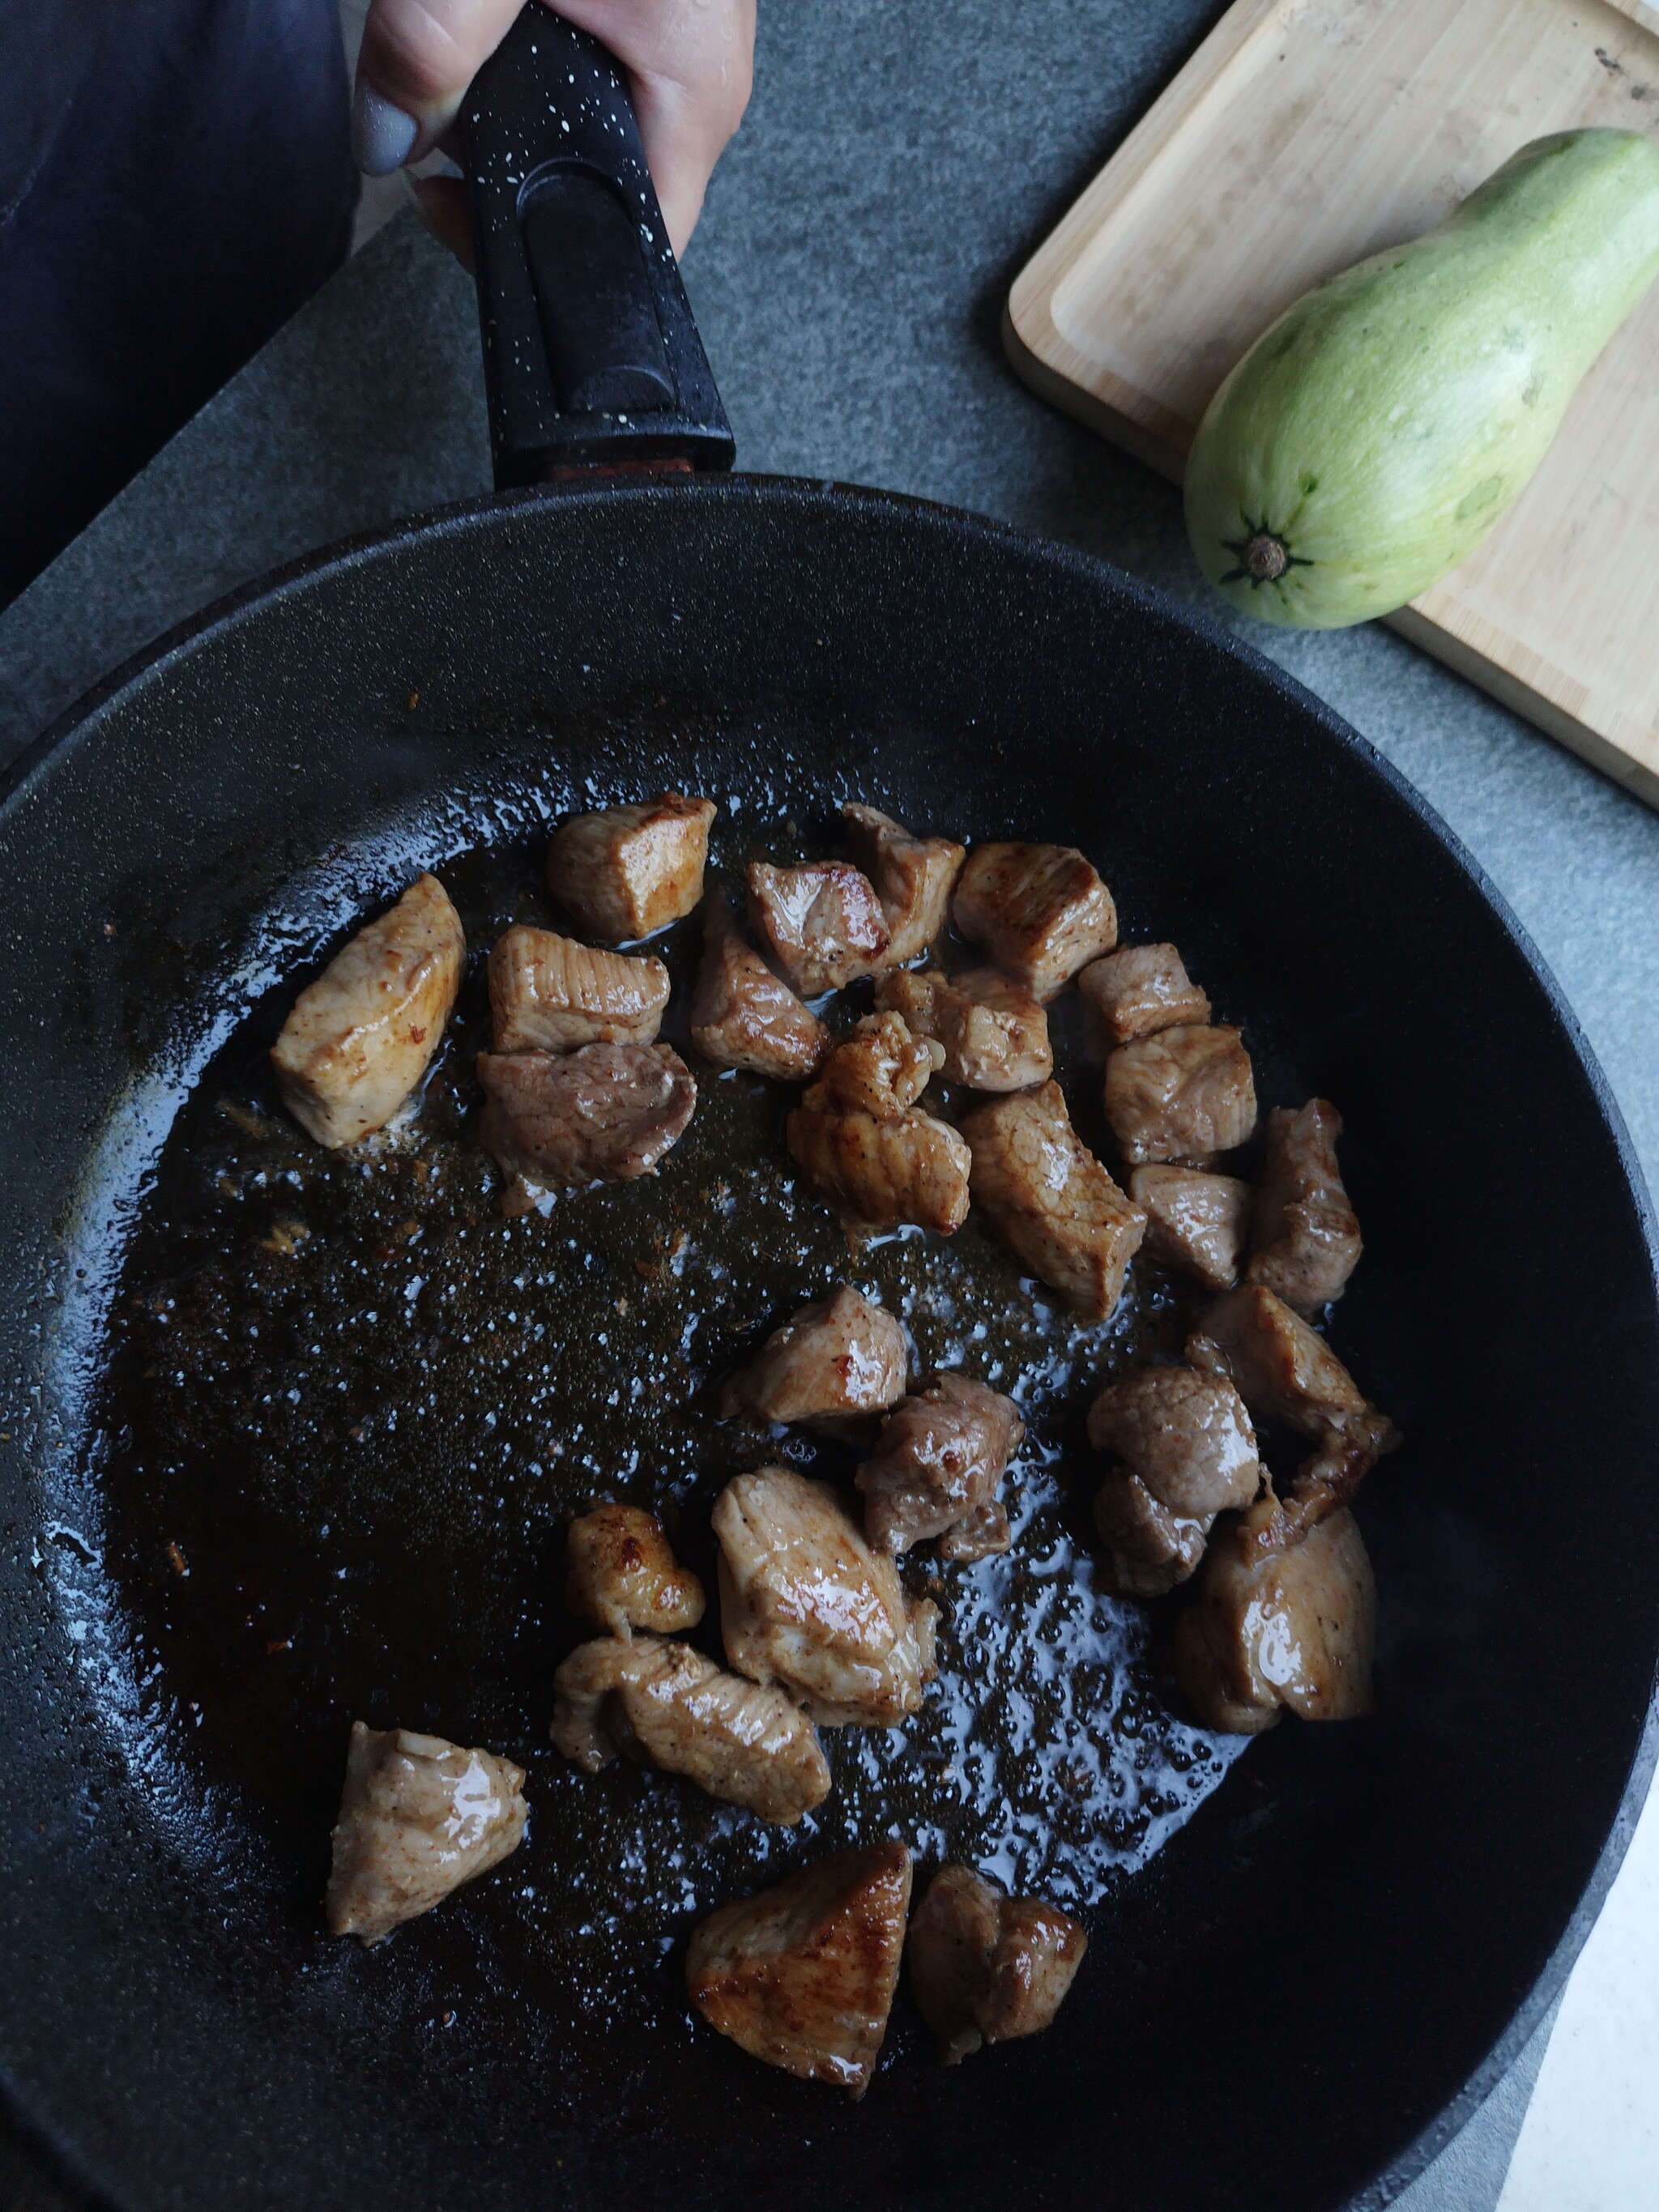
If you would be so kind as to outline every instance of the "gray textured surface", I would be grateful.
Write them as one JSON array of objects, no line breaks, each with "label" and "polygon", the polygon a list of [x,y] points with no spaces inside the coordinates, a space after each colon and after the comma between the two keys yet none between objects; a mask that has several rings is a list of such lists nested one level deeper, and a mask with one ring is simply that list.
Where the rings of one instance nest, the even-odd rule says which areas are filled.
[{"label": "gray textured surface", "polygon": [[[813,8],[775,3],[763,14],[756,101],[716,180],[686,273],[748,467],[880,483],[971,507],[1074,541],[1194,601],[1201,595],[1170,489],[1028,397],[1005,367],[997,335],[1002,298],[1018,264],[1219,12],[1213,0],[1024,0],[1016,12],[983,0],[826,0]],[[372,244],[0,620],[0,761],[10,756],[100,674],[210,598],[325,540],[485,488],[488,477],[471,288],[404,216]],[[1516,908],[1566,988],[1622,1103],[1651,1181],[1659,1176],[1659,820],[1386,632],[1297,636],[1252,629],[1253,639],[1352,720],[1441,809]],[[1401,2203],[1411,2212],[1490,2212],[1541,2058],[1547,2026],[1475,2120]],[[0,2203],[46,2204],[21,2191],[0,2154]]]}]

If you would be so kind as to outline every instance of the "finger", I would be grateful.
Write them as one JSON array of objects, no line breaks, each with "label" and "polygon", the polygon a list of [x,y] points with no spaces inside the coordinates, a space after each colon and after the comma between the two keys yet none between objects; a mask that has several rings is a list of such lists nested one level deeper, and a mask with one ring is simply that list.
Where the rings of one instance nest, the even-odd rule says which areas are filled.
[{"label": "finger", "polygon": [[371,0],[359,58],[352,118],[354,151],[360,167],[369,175],[384,175],[421,156],[434,145],[454,114],[475,73],[499,44],[519,12],[522,0]]}]

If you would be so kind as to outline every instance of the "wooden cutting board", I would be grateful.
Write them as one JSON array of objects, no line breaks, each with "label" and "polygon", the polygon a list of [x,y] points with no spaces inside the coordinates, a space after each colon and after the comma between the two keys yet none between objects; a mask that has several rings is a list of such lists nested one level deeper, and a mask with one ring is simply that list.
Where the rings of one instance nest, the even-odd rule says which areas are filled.
[{"label": "wooden cutting board", "polygon": [[[1043,396],[1176,479],[1203,408],[1228,369],[1281,310],[1314,283],[1368,254],[1422,233],[1527,140],[1586,123],[1659,131],[1659,7],[1640,0],[1238,0],[1016,280],[1004,329],[1016,368]],[[1397,629],[1645,799],[1659,806],[1659,286],[1613,339],[1577,394],[1554,447],[1522,498],[1459,570],[1390,619]]]}]

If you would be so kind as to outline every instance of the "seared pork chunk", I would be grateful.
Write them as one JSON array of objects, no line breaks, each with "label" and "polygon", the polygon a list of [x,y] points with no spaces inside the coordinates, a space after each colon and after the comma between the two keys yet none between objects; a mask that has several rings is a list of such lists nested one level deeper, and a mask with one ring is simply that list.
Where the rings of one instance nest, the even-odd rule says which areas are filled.
[{"label": "seared pork chunk", "polygon": [[670,993],[669,972],[659,959],[597,950],[547,930],[519,924],[508,929],[493,948],[488,969],[495,1051],[500,1054],[533,1051],[563,1053],[593,1042],[649,1044],[655,1038]]},{"label": "seared pork chunk", "polygon": [[965,1866],[945,1865],[933,1879],[910,1922],[905,1953],[911,1987],[922,2018],[940,2041],[944,2063],[954,2065],[982,2046],[1037,2033],[1049,2026],[1071,1985],[1088,1944],[1084,1929],[1062,1911],[1035,1897],[1010,1897]]},{"label": "seared pork chunk", "polygon": [[751,2056],[803,2078],[830,2082],[860,2098],[867,2087],[883,2041],[902,1959],[912,1876],[911,1853],[899,1843],[886,1841],[820,1861],[769,1889],[718,1909],[695,1929],[688,1948],[687,1982],[690,2002],[709,2023]]},{"label": "seared pork chunk", "polygon": [[914,1035],[902,1018],[888,1012],[862,1018],[849,1036],[836,1045],[824,1063],[817,1083],[805,1096],[828,1108],[866,1113],[878,1118],[896,1116],[915,1105],[943,1062],[943,1049],[933,1039]]},{"label": "seared pork chunk", "polygon": [[331,1150],[349,1146],[389,1121],[417,1086],[436,1050],[460,985],[465,955],[465,933],[447,896],[434,877],[423,873],[389,912],[359,932],[295,1001],[270,1055],[283,1103],[311,1137]]},{"label": "seared pork chunk", "polygon": [[872,808],[848,803],[841,809],[854,854],[876,890],[890,934],[881,963],[884,968],[899,968],[927,951],[945,927],[950,896],[965,859],[965,848],[942,838],[920,839],[911,835],[900,823]]},{"label": "seared pork chunk", "polygon": [[554,832],[547,854],[546,872],[550,890],[589,934],[611,945],[648,937],[693,911],[702,896],[710,825],[717,810],[708,799],[668,793],[654,799],[574,816]]},{"label": "seared pork chunk", "polygon": [[1115,1308],[1130,1259],[1141,1244],[1146,1218],[1075,1135],[1059,1085],[1050,1081],[1034,1091],[1003,1098],[976,1109],[961,1126],[971,1154],[971,1196],[1027,1268],[1058,1290],[1086,1320],[1103,1319]]},{"label": "seared pork chunk", "polygon": [[1159,1595],[1191,1575],[1203,1553],[1205,1540],[1219,1511],[1245,1508],[1255,1498],[1262,1479],[1255,1438],[1243,1401],[1227,1379],[1184,1367],[1162,1366],[1140,1369],[1103,1391],[1089,1410],[1089,1438],[1097,1449],[1117,1454],[1124,1464],[1109,1474],[1096,1500],[1096,1523],[1108,1548],[1114,1584],[1121,1594],[1144,1597]]},{"label": "seared pork chunk", "polygon": [[1279,1108],[1270,1114],[1252,1255],[1246,1276],[1304,1313],[1311,1313],[1340,1297],[1361,1255],[1361,1232],[1338,1169],[1335,1147],[1343,1128],[1340,1115],[1328,1102],[1315,1098],[1296,1111]]},{"label": "seared pork chunk", "polygon": [[830,1044],[830,1031],[743,939],[724,895],[716,892],[708,902],[702,958],[690,1015],[691,1039],[697,1050],[719,1066],[744,1069],[779,1081],[805,1080],[816,1072]]},{"label": "seared pork chunk", "polygon": [[721,1554],[720,1572],[722,1636],[729,1663],[757,1682],[777,1684],[805,1704],[812,1718],[827,1725],[892,1726],[920,1706],[924,1685],[936,1672],[933,1651],[937,1608],[908,1598],[889,1556],[873,1550],[833,1488],[781,1468],[768,1468],[735,1478],[717,1499],[711,1519]]},{"label": "seared pork chunk", "polygon": [[1248,1406],[1260,1419],[1279,1421],[1315,1439],[1364,1423],[1375,1412],[1334,1352],[1306,1322],[1267,1289],[1248,1284],[1231,1292],[1210,1310],[1186,1347],[1193,1365],[1230,1376]]},{"label": "seared pork chunk", "polygon": [[724,1419],[748,1417],[771,1423],[805,1425],[833,1433],[866,1425],[903,1396],[908,1359],[903,1332],[897,1320],[850,1286],[841,1285],[829,1300],[804,1307],[769,1336],[751,1364],[727,1382],[720,1407]]},{"label": "seared pork chunk", "polygon": [[949,979],[941,971],[902,972],[882,977],[876,988],[877,1008],[898,1013],[915,1034],[936,1040],[944,1051],[941,1072],[948,1080],[987,1091],[1003,1092],[1023,1089],[1046,1079],[1052,1073],[1053,1059],[1045,1012],[1029,991],[994,969],[984,969]]},{"label": "seared pork chunk", "polygon": [[945,1531],[939,1539],[938,1557],[943,1563],[969,1564],[1006,1553],[1012,1547],[1012,1534],[1006,1510],[1000,1500],[993,1499],[967,1514]]},{"label": "seared pork chunk", "polygon": [[1251,1215],[1253,1195],[1249,1184],[1232,1177],[1182,1166],[1146,1165],[1133,1169],[1129,1179],[1129,1194],[1147,1216],[1146,1248],[1150,1257],[1192,1274],[1212,1289],[1225,1290],[1237,1282]]},{"label": "seared pork chunk", "polygon": [[968,1212],[969,1157],[967,1144],[949,1126],[919,1111],[913,1103],[942,1060],[942,1048],[931,1040],[915,1039],[899,1016],[889,1012],[860,1020],[851,1037],[831,1051],[818,1078],[788,1117],[785,1133],[791,1154],[853,1229],[883,1229],[913,1221],[945,1235],[955,1232]]},{"label": "seared pork chunk", "polygon": [[729,1674],[687,1644],[639,1636],[628,1644],[608,1636],[579,1647],[556,1669],[551,1737],[557,1749],[587,1772],[597,1772],[617,1754],[684,1777],[712,1796],[742,1807],[769,1822],[789,1826],[824,1799],[831,1785],[828,1764],[810,1721],[783,1692]]},{"label": "seared pork chunk", "polygon": [[760,943],[801,997],[811,998],[871,974],[884,963],[892,935],[873,886],[861,872],[844,861],[823,860],[781,868],[764,862],[751,862],[748,872],[749,915]]},{"label": "seared pork chunk", "polygon": [[1129,1164],[1205,1158],[1243,1144],[1256,1127],[1256,1105],[1251,1063],[1238,1030],[1226,1026],[1182,1025],[1139,1038],[1114,1049],[1105,1065],[1105,1115],[1117,1142]]},{"label": "seared pork chunk", "polygon": [[1204,1558],[1209,1521],[1174,1513],[1128,1468],[1118,1468],[1109,1474],[1095,1497],[1093,1515],[1096,1528],[1107,1553],[1107,1584],[1119,1595],[1150,1600],[1160,1597],[1192,1577]]},{"label": "seared pork chunk", "polygon": [[399,1924],[429,1910],[459,1885],[489,1869],[517,1848],[526,1822],[522,1770],[484,1750],[464,1748],[441,1738],[400,1729],[376,1731],[356,1721],[352,1729],[326,1899],[327,1924],[336,1935],[356,1935],[367,1946],[378,1942]]},{"label": "seared pork chunk", "polygon": [[1169,943],[1121,948],[1085,969],[1078,978],[1079,990],[1097,1011],[1110,1042],[1118,1044],[1176,1025],[1208,1023],[1211,1009],[1207,995],[1188,980],[1178,949]]},{"label": "seared pork chunk", "polygon": [[878,1550],[900,1554],[914,1543],[957,1531],[957,1558],[963,1543],[988,1537],[997,1549],[1006,1548],[1006,1522],[981,1519],[983,1509],[996,1504],[997,1487],[1024,1437],[1024,1424],[1012,1401],[972,1378],[946,1370],[930,1374],[883,1420],[875,1453],[858,1468],[854,1480],[866,1502],[866,1529]]},{"label": "seared pork chunk", "polygon": [[952,909],[957,930],[1043,1002],[1050,999],[1082,968],[1112,950],[1118,934],[1115,909],[1109,890],[1090,862],[1074,848],[1006,842],[980,847],[969,855],[958,880]]},{"label": "seared pork chunk", "polygon": [[685,1129],[696,1104],[696,1083],[677,1054],[667,1046],[592,1044],[561,1057],[544,1053],[477,1055],[477,1069],[487,1103],[479,1126],[480,1142],[514,1183],[507,1201],[508,1211],[523,1211],[532,1188],[580,1186],[597,1179],[630,1180],[650,1172]]},{"label": "seared pork chunk", "polygon": [[695,1626],[703,1615],[706,1601],[700,1578],[678,1564],[658,1517],[631,1504],[605,1502],[572,1520],[568,1532],[566,1600],[570,1610],[627,1641],[635,1628],[668,1635]]}]

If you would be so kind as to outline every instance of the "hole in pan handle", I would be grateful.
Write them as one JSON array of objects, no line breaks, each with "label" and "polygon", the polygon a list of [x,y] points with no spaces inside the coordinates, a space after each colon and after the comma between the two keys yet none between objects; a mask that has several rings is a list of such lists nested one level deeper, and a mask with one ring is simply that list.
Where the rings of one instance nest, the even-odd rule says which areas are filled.
[{"label": "hole in pan handle", "polygon": [[675,472],[731,467],[735,446],[663,222],[623,69],[600,43],[531,0],[474,81],[459,117],[460,143],[471,189],[478,299],[496,488],[552,482],[595,470]]}]

